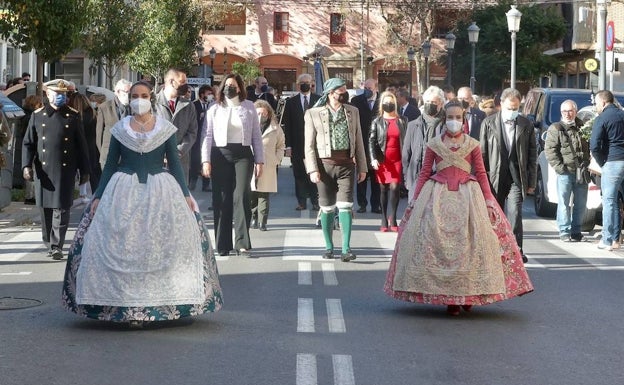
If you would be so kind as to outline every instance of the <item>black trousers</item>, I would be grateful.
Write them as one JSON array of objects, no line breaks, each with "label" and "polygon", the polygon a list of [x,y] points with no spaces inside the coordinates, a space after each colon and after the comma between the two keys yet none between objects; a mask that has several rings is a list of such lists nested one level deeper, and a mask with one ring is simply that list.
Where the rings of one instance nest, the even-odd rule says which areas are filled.
[{"label": "black trousers", "polygon": [[202,189],[208,189],[210,182],[210,178],[208,178],[201,176],[201,140],[199,137],[191,148],[190,157],[189,180],[189,189],[194,190],[198,179],[201,177],[202,179]]},{"label": "black trousers", "polygon": [[40,208],[40,210],[42,225],[42,239],[49,252],[51,252],[57,249],[62,250],[64,242],[70,219],[70,209],[52,208]]},{"label": "black trousers", "polygon": [[[240,144],[229,144],[224,147],[213,147],[211,152],[212,180],[213,184],[212,191],[214,218],[214,224],[216,248],[219,253],[236,249],[251,249],[249,230],[251,218],[251,181],[254,165],[254,161],[251,148]],[[235,233],[233,242],[231,233],[233,228]]]},{"label": "black trousers", "polygon": [[368,183],[370,182],[371,191],[370,196],[370,202],[371,210],[379,210],[381,205],[380,202],[380,186],[376,178],[375,171],[370,169],[367,173],[367,176],[365,180],[357,184],[356,194],[357,196],[357,202],[359,207],[366,208],[369,202],[367,198],[367,191]]},{"label": "black trousers", "polygon": [[499,187],[499,191],[495,193],[496,198],[499,205],[504,211],[509,222],[517,242],[519,248],[523,253],[523,234],[522,213],[523,199],[522,188],[515,183],[514,182],[502,181]]},{"label": "black trousers", "polygon": [[299,205],[306,207],[307,199],[309,198],[312,205],[318,205],[318,190],[316,184],[312,183],[306,171],[303,158],[299,157],[291,157],[291,161],[295,183],[295,194]]}]

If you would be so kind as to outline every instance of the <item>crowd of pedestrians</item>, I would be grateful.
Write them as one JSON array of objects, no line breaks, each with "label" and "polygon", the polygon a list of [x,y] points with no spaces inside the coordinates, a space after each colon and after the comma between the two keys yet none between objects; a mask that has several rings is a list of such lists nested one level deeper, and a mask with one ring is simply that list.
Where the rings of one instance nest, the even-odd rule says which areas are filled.
[{"label": "crowd of pedestrians", "polygon": [[[197,187],[212,193],[216,254],[252,257],[252,229],[269,230],[270,195],[277,193],[277,172],[284,156],[291,160],[297,210],[317,210],[325,246],[321,258],[334,259],[333,229],[338,222],[342,236],[340,259],[346,263],[358,258],[350,240],[354,211],[380,214],[380,232],[399,232],[384,290],[389,295],[400,300],[445,305],[449,314],[521,295],[534,290],[524,267],[522,201],[535,190],[537,161],[536,138],[532,122],[519,114],[522,96],[516,89],[504,89],[497,98],[476,100],[469,87],[443,89],[431,85],[418,101],[402,86],[379,90],[376,79],[366,79],[361,94],[350,100],[344,79],[327,79],[321,96],[313,93],[313,76],[303,73],[297,80],[298,93],[286,100],[281,111],[265,77],[259,77],[247,89],[240,75],[227,74],[219,86],[200,86],[194,101],[188,99],[189,89],[185,72],[170,68],[159,91],[146,82],[117,81],[110,100],[96,93],[89,98],[77,92],[75,84],[60,79],[46,84],[46,101],[31,95],[25,101],[26,118],[19,134],[28,203],[35,203],[41,210],[43,240],[51,259],[64,259],[63,250],[77,176],[86,207],[68,257],[63,297],[66,308],[86,317],[133,323],[177,318],[220,309],[222,302],[216,265],[206,228],[192,193]],[[575,102],[566,99],[561,105],[561,120],[550,126],[545,141],[545,155],[557,174],[558,199],[557,222],[561,241],[582,242],[581,221],[585,211],[588,180],[582,178],[592,156],[602,168],[603,234],[599,249],[619,249],[621,220],[616,203],[618,189],[624,179],[624,114],[608,90],[596,95],[597,118],[589,141],[582,135]],[[397,211],[402,191],[407,191],[408,207],[404,214]]]}]

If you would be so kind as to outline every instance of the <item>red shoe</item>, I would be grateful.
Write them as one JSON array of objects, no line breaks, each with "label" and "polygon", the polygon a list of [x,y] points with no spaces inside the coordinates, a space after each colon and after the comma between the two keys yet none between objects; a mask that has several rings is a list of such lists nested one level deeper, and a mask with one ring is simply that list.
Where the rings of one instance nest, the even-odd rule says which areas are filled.
[{"label": "red shoe", "polygon": [[458,305],[448,305],[447,308],[447,313],[452,316],[458,316],[460,313],[460,306]]},{"label": "red shoe", "polygon": [[398,232],[398,228],[399,230],[398,226],[390,226],[390,230],[393,232]]},{"label": "red shoe", "polygon": [[388,227],[382,226],[380,228],[381,233],[382,232],[388,232]]},{"label": "red shoe", "polygon": [[471,311],[472,305],[462,305],[461,307],[464,311],[469,312]]}]

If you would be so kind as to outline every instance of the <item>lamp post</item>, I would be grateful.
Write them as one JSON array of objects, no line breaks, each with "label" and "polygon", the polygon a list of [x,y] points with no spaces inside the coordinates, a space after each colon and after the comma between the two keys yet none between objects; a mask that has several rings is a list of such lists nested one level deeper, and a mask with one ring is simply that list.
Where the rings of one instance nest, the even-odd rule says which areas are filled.
[{"label": "lamp post", "polygon": [[430,54],[431,48],[431,44],[429,40],[425,40],[422,44],[421,49],[422,47],[422,51],[425,61],[425,89],[429,88],[429,66],[428,62]]},{"label": "lamp post", "polygon": [[606,90],[606,34],[607,12],[607,5],[612,1],[608,0],[597,0],[597,4],[599,7],[599,14],[597,26],[598,43],[598,47],[600,52],[599,59],[599,84],[598,86],[599,90]]},{"label": "lamp post", "polygon": [[452,87],[452,51],[453,53],[456,37],[451,31],[445,37],[446,42],[447,58],[447,64],[448,62],[447,71],[447,85]]},{"label": "lamp post", "polygon": [[476,24],[476,22],[472,22],[472,23],[468,28],[468,35],[469,41],[472,47],[471,66],[471,73],[470,84],[471,92],[474,93],[475,89],[475,81],[476,83],[475,74],[475,56],[476,44],[478,40],[480,28]]},{"label": "lamp post", "polygon": [[211,86],[213,85],[214,81],[214,60],[216,57],[216,51],[214,47],[213,47],[209,50],[209,54],[211,62],[210,66],[211,70],[211,74],[210,76],[211,82]]},{"label": "lamp post", "polygon": [[511,34],[511,74],[510,87],[515,89],[516,81],[516,34],[520,28],[520,24],[522,13],[518,10],[517,10],[515,5],[511,5],[511,8],[506,14],[508,25],[508,29]]},{"label": "lamp post", "polygon": [[410,46],[407,51],[407,56],[409,63],[409,96],[412,97],[412,93],[413,73],[413,64],[416,52],[412,46]]},{"label": "lamp post", "polygon": [[202,78],[206,77],[205,76],[203,69],[202,62],[204,52],[204,48],[203,43],[196,47],[196,51],[198,58],[198,77]]},{"label": "lamp post", "polygon": [[224,47],[224,76],[227,72],[227,47]]}]

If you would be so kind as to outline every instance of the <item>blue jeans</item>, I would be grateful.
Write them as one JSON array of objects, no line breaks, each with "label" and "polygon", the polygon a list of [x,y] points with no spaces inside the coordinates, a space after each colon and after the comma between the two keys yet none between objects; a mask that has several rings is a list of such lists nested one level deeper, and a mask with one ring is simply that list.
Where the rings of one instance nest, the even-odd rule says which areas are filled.
[{"label": "blue jeans", "polygon": [[[568,236],[572,234],[581,234],[582,221],[586,210],[586,204],[588,192],[588,184],[576,184],[576,173],[565,173],[557,176],[557,185],[558,197],[557,216],[556,220],[560,236]],[[570,198],[573,192],[573,207],[571,211],[570,207]]]},{"label": "blue jeans", "polygon": [[607,161],[602,168],[601,184],[603,209],[602,210],[603,221],[602,236],[602,243],[609,245],[614,241],[619,241],[621,228],[620,224],[621,219],[617,199],[618,191],[620,186],[624,180],[624,161]]}]

